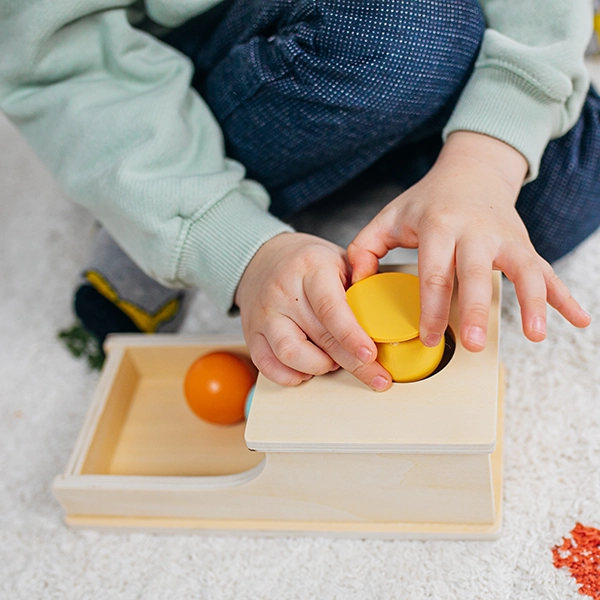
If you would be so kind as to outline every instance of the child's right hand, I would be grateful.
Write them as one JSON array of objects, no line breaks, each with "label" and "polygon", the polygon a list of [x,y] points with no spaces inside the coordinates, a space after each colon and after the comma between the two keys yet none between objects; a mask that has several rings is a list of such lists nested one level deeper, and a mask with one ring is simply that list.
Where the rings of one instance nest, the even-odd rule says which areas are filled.
[{"label": "child's right hand", "polygon": [[578,327],[586,327],[590,320],[548,263],[539,256],[515,207],[515,203],[527,170],[527,163],[522,155],[504,142],[478,133],[458,131],[451,134],[434,166],[424,178],[390,203],[358,234],[348,249],[354,282],[377,272],[379,259],[395,247],[418,247],[421,304],[420,335],[424,345],[435,346],[446,329],[455,274],[458,280],[458,300],[461,343],[469,351],[480,351],[485,347],[492,288],[492,269],[502,270],[514,284],[520,307],[524,334],[530,341],[542,341],[546,335],[546,302],[557,309],[569,322]]},{"label": "child's right hand", "polygon": [[266,242],[258,251],[248,265],[240,281],[235,298],[236,303],[240,310],[244,334],[253,362],[266,377],[281,385],[296,385],[313,376],[334,370],[341,366],[376,391],[382,391],[391,386],[391,375],[376,361],[377,351],[375,344],[359,325],[346,301],[345,290],[350,283],[351,271],[344,250],[338,246],[315,236],[299,233],[283,233]]}]

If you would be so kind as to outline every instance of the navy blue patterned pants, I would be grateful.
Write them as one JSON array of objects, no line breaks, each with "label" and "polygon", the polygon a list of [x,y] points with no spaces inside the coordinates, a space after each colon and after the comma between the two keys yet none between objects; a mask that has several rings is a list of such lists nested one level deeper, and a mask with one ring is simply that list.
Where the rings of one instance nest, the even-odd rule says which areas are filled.
[{"label": "navy blue patterned pants", "polygon": [[[165,40],[192,58],[196,68],[196,85],[223,128],[228,154],[245,165],[249,176],[263,183],[272,196],[271,212],[283,218],[343,186],[392,149],[398,158],[397,169],[410,184],[423,175],[435,159],[441,146],[440,134],[472,70],[485,27],[477,0],[230,0],[171,33]],[[523,188],[516,205],[539,253],[551,262],[569,252],[598,227],[600,220],[600,97],[591,89],[580,118],[571,131],[548,145],[538,178]]]}]

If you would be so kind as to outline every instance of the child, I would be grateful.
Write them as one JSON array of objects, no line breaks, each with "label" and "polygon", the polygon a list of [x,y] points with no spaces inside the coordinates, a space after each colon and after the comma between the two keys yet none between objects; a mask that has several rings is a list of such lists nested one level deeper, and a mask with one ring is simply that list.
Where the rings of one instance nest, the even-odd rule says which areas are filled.
[{"label": "child", "polygon": [[[212,0],[146,0],[145,20],[133,28],[135,2],[128,14],[116,0],[0,0],[0,104],[75,199],[89,207],[126,253],[147,273],[148,294],[154,298],[153,279],[169,287],[200,287],[226,311],[239,307],[246,340],[255,363],[267,377],[288,386],[341,366],[378,391],[391,386],[389,374],[375,362],[376,347],[356,323],[343,295],[350,282],[376,272],[379,258],[396,246],[419,247],[422,308],[421,339],[435,346],[446,326],[454,273],[459,278],[460,340],[472,352],[484,348],[493,268],[502,270],[514,283],[521,306],[524,334],[534,342],[544,339],[546,301],[578,328],[591,321],[548,265],[593,233],[600,222],[600,98],[590,86],[582,57],[591,35],[591,0],[379,0],[231,0],[211,8]],[[399,152],[398,170],[421,177],[360,232],[347,251],[318,237],[293,232],[281,219],[344,185],[393,148]],[[92,289],[143,322],[146,315],[100,275]],[[168,304],[168,293],[157,287],[158,304]],[[432,166],[420,174],[413,164]]]}]

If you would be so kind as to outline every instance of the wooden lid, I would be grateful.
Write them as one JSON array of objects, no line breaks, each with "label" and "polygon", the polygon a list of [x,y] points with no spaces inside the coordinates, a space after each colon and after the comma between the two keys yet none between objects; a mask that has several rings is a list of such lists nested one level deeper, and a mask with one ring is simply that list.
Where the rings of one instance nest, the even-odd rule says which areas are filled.
[{"label": "wooden lid", "polygon": [[[252,407],[246,426],[245,437],[249,449],[267,452],[318,452],[470,454],[489,453],[495,449],[496,436],[499,369],[498,355],[500,274],[494,271],[492,300],[488,329],[488,344],[482,352],[474,353],[467,351],[457,338],[455,352],[449,364],[437,374],[418,382],[393,384],[392,389],[383,393],[373,391],[342,369],[313,379],[295,387],[282,387],[259,375]],[[450,313],[450,327],[458,332],[458,304],[455,292]]]}]

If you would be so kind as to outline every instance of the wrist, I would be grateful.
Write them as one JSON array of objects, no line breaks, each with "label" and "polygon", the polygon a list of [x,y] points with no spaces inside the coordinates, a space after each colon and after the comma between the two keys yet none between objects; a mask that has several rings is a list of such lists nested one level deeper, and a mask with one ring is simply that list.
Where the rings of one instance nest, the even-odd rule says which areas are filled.
[{"label": "wrist", "polygon": [[291,231],[289,232],[283,232],[276,235],[269,239],[260,246],[246,266],[239,281],[234,297],[234,303],[239,308],[243,302],[243,298],[247,287],[251,287],[256,275],[256,270],[260,270],[262,262],[267,260],[267,256],[273,251],[278,256],[282,251],[282,245],[292,236],[298,236],[296,232]]},{"label": "wrist", "polygon": [[449,135],[440,154],[439,161],[456,160],[466,165],[470,164],[474,167],[489,170],[506,182],[515,194],[515,200],[528,172],[528,163],[524,156],[510,145],[498,139],[483,134],[467,131],[455,131]]}]

